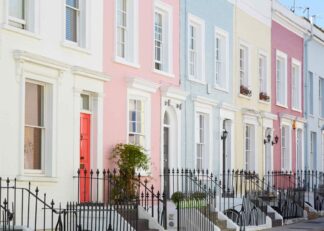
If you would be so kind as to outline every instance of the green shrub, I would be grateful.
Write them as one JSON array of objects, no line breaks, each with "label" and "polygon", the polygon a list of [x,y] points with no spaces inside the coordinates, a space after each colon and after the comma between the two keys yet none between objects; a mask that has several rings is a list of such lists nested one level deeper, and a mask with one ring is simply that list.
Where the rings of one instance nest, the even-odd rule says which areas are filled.
[{"label": "green shrub", "polygon": [[177,192],[173,193],[173,195],[171,196],[171,200],[176,204],[181,201],[184,200],[185,197],[183,193],[181,192]]}]

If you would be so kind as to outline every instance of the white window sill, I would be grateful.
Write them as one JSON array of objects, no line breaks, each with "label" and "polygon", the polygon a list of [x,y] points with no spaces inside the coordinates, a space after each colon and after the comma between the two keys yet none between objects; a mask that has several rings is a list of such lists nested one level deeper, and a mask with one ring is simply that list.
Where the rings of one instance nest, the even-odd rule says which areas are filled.
[{"label": "white window sill", "polygon": [[189,78],[190,81],[196,83],[203,85],[206,85],[206,82],[204,81],[198,80],[191,78]]},{"label": "white window sill", "polygon": [[279,103],[276,103],[276,107],[277,106],[288,109],[288,106],[287,105],[283,105]]},{"label": "white window sill", "polygon": [[2,29],[12,32],[25,36],[35,39],[40,40],[42,39],[40,35],[30,31],[23,29],[18,28],[7,24],[3,24]]},{"label": "white window sill", "polygon": [[301,109],[299,109],[292,107],[293,112],[294,111],[302,113],[300,112],[302,112]]},{"label": "white window sill", "polygon": [[252,94],[251,96],[247,96],[240,93],[239,92],[239,97],[249,100],[253,99],[252,98]]},{"label": "white window sill", "polygon": [[114,58],[114,62],[117,62],[115,63],[126,65],[133,68],[139,69],[140,67],[141,66],[137,63],[135,63],[127,61],[124,59],[117,56]]},{"label": "white window sill", "polygon": [[174,78],[176,76],[172,73],[171,73],[155,69],[153,69],[153,72],[157,74],[165,76],[170,78]]},{"label": "white window sill", "polygon": [[214,89],[227,93],[229,93],[229,90],[226,88],[224,88],[218,85],[214,85]]},{"label": "white window sill", "polygon": [[21,181],[34,182],[41,182],[56,183],[58,182],[58,178],[54,177],[51,177],[39,174],[29,174],[25,173],[27,174],[21,176],[17,176],[17,181]]},{"label": "white window sill", "polygon": [[79,52],[90,55],[91,53],[89,49],[80,47],[77,43],[71,42],[66,40],[62,42],[61,45],[61,46],[66,48],[69,49]]},{"label": "white window sill", "polygon": [[266,104],[266,105],[270,105],[271,104],[271,100],[267,101],[261,100],[259,98],[259,103]]}]

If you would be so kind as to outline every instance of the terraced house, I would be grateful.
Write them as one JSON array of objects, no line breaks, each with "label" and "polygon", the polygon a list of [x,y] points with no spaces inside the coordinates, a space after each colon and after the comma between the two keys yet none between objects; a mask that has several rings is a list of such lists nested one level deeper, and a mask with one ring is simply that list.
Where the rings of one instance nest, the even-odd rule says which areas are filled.
[{"label": "terraced house", "polygon": [[273,150],[272,146],[273,134],[273,122],[278,117],[271,112],[271,102],[273,102],[273,95],[271,92],[271,37],[271,1],[238,1],[235,8],[234,19],[234,41],[233,45],[234,49],[234,66],[233,85],[234,103],[239,109],[236,114],[236,118],[235,122],[236,132],[235,140],[236,144],[235,168],[250,171],[254,171],[261,174],[273,168],[271,161]]},{"label": "terraced house", "polygon": [[[88,230],[149,231],[180,230],[207,231],[262,230],[303,219],[312,219],[324,213],[324,70],[321,63],[324,57],[324,31],[310,19],[302,18],[285,8],[276,0],[99,0],[95,1],[77,0],[52,1],[48,0],[2,0],[0,4],[0,68],[1,72],[0,103],[0,230],[43,230],[84,231]],[[117,159],[113,159],[115,147],[131,147]],[[144,162],[148,157],[148,169],[144,169],[133,163]],[[126,159],[128,163],[121,167],[117,164]]]}]

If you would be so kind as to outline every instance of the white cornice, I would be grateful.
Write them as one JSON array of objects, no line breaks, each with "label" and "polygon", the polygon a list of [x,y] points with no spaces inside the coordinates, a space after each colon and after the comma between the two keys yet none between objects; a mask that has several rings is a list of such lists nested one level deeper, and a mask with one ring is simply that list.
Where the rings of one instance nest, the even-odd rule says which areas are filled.
[{"label": "white cornice", "polygon": [[263,111],[259,114],[261,114],[262,118],[268,118],[266,119],[277,120],[278,118],[278,116],[270,112],[267,112]]},{"label": "white cornice", "polygon": [[160,88],[163,96],[166,97],[180,101],[184,101],[186,98],[188,94],[184,91],[180,89],[173,86],[161,86]]},{"label": "white cornice", "polygon": [[223,102],[219,104],[219,108],[221,109],[230,111],[234,112],[238,112],[240,109],[240,108],[234,105]]},{"label": "white cornice", "polygon": [[77,66],[73,66],[71,69],[72,73],[75,75],[76,75],[80,76],[97,80],[107,82],[105,81],[110,81],[111,79],[110,77],[101,72],[99,72],[85,68]]},{"label": "white cornice", "polygon": [[28,62],[44,66],[45,67],[46,67],[62,71],[68,70],[70,66],[68,64],[52,59],[36,54],[25,51],[19,50],[15,50],[13,53],[14,58],[18,61],[21,62]]},{"label": "white cornice", "polygon": [[218,101],[204,97],[200,96],[193,96],[192,99],[194,102],[207,105],[212,106],[217,106],[218,102]]},{"label": "white cornice", "polygon": [[[271,27],[271,3],[265,0],[262,7],[258,6],[257,8],[256,5],[250,0],[235,0],[236,2],[236,6],[241,10],[252,17],[256,19],[260,22],[264,24],[269,27]],[[263,10],[265,7],[266,9],[267,10],[263,12],[261,12],[261,8]],[[265,12],[267,12],[268,15],[265,14]],[[259,1],[261,0],[256,0]]]},{"label": "white cornice", "polygon": [[126,79],[127,83],[128,83],[128,87],[144,91],[150,93],[155,93],[160,86],[160,85],[151,81],[146,80],[141,78],[135,77],[130,77]]}]

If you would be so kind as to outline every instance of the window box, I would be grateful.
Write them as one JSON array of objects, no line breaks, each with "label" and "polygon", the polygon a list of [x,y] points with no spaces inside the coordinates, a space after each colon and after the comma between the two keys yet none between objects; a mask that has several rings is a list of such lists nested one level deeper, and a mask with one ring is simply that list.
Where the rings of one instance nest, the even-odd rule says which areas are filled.
[{"label": "window box", "polygon": [[250,97],[252,96],[252,92],[248,87],[241,85],[240,88],[240,94]]},{"label": "window box", "polygon": [[270,96],[268,96],[266,92],[260,92],[259,95],[259,99],[264,101],[269,102],[270,100]]}]

